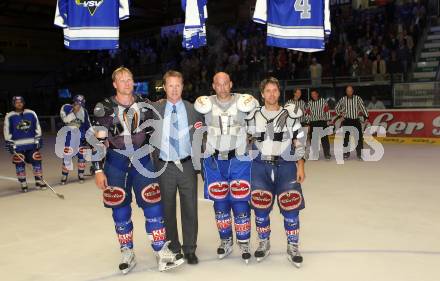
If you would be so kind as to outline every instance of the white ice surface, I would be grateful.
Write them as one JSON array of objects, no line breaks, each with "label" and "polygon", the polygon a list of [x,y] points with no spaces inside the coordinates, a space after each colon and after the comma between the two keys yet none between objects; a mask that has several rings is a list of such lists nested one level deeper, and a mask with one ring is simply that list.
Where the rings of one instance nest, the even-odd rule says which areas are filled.
[{"label": "white ice surface", "polygon": [[[301,212],[301,247],[304,258],[303,268],[297,269],[288,263],[285,253],[286,245],[282,219],[276,206],[271,216],[272,224],[272,255],[258,265],[254,258],[247,267],[240,259],[237,246],[229,258],[218,262],[216,255],[218,240],[211,202],[200,199],[199,204],[199,234],[197,254],[201,260],[198,266],[185,265],[175,271],[159,273],[144,230],[144,221],[141,210],[133,206],[135,249],[138,263],[132,272],[122,277],[118,269],[120,255],[110,210],[103,208],[99,191],[90,177],[82,185],[72,180],[77,176],[73,171],[69,179],[73,181],[65,186],[57,185],[60,175],[60,160],[53,154],[53,141],[43,149],[45,179],[66,196],[64,200],[59,200],[49,191],[34,191],[32,182],[30,192],[26,194],[19,193],[19,186],[15,179],[15,171],[6,152],[0,152],[0,280],[142,280],[157,281],[178,280],[182,281],[215,280],[267,280],[354,281],[407,280],[440,281],[440,150],[439,146],[419,145],[386,145],[384,158],[379,162],[359,162],[353,159],[342,165],[337,165],[335,161],[307,161],[306,166],[307,179],[303,186],[307,209]],[[253,226],[253,250],[255,250],[255,227]],[[202,183],[200,179],[199,195],[202,199]],[[28,178],[31,183],[31,171],[28,166]]]}]

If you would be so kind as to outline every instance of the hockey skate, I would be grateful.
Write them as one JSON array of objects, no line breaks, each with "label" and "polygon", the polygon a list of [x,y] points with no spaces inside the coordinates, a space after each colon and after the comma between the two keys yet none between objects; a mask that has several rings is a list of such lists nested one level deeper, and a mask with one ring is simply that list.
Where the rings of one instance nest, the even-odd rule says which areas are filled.
[{"label": "hockey skate", "polygon": [[219,246],[217,249],[217,254],[219,259],[222,259],[226,257],[232,253],[233,247],[233,241],[231,236],[230,238],[226,239],[221,239],[221,241]]},{"label": "hockey skate", "polygon": [[237,242],[238,245],[242,253],[242,258],[245,263],[248,264],[250,260],[251,256],[250,244],[249,240],[245,241],[241,241]]},{"label": "hockey skate", "polygon": [[254,254],[254,255],[257,260],[257,262],[260,262],[264,260],[270,253],[270,240],[268,239],[260,239],[258,248],[257,249]]},{"label": "hockey skate", "polygon": [[123,247],[121,250],[122,258],[121,256],[121,261],[119,265],[119,268],[123,275],[127,274],[136,264],[135,255],[133,249],[127,248],[128,247]]},{"label": "hockey skate", "polygon": [[84,173],[79,173],[78,175],[78,179],[80,184],[83,184],[85,179],[84,178]]},{"label": "hockey skate", "polygon": [[39,179],[41,180],[36,180],[36,185],[37,189],[44,190],[48,189],[47,188],[47,187],[46,183],[43,180]]},{"label": "hockey skate", "polygon": [[168,247],[168,246],[171,241],[167,241],[164,245],[160,251],[156,252],[156,257],[158,265],[158,270],[161,272],[169,270],[177,267],[183,264],[184,263],[184,259],[183,259],[180,254],[180,259],[176,259],[176,254],[171,251]]},{"label": "hockey skate", "polygon": [[65,185],[67,181],[68,175],[62,175],[61,180],[61,185]]},{"label": "hockey skate", "polygon": [[288,259],[295,267],[300,268],[303,261],[303,257],[301,255],[299,251],[299,248],[297,244],[288,243],[287,248]]},{"label": "hockey skate", "polygon": [[21,182],[21,191],[24,193],[28,192],[28,187],[26,182]]}]

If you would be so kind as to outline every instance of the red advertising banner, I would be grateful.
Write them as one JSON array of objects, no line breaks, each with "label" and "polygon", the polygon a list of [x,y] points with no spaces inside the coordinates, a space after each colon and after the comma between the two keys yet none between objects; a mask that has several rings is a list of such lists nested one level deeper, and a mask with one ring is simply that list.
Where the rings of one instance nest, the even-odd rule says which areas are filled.
[{"label": "red advertising banner", "polygon": [[407,137],[430,138],[440,138],[440,110],[426,110],[421,109],[417,110],[385,110],[369,111],[369,120],[371,125],[382,126],[386,128],[387,133],[387,137]]},{"label": "red advertising banner", "polygon": [[[440,109],[398,109],[396,110],[369,110],[369,121],[371,125],[386,127],[387,137],[400,137],[423,138],[440,138]],[[336,124],[337,128],[338,124]]]}]

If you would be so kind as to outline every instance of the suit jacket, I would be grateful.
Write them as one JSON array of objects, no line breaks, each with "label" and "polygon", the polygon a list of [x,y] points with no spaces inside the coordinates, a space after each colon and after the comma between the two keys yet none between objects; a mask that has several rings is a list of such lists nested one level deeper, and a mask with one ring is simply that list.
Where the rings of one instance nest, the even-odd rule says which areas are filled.
[{"label": "suit jacket", "polygon": [[[200,170],[200,158],[199,156],[201,153],[202,134],[196,134],[197,141],[195,142],[193,141],[196,131],[200,129],[203,125],[204,121],[204,117],[199,113],[195,110],[193,104],[189,103],[188,101],[182,100],[184,104],[186,111],[188,120],[189,132],[190,139],[192,146],[192,153],[193,163],[196,170]],[[153,158],[156,164],[158,164],[159,158],[160,149],[160,145],[162,141],[162,134],[163,122],[167,101],[166,99],[162,99],[152,104],[156,111],[160,116],[155,116],[156,121],[158,122],[155,127],[157,131],[151,136],[150,143],[155,147],[155,151],[153,153]],[[198,157],[193,157],[196,155]]]}]

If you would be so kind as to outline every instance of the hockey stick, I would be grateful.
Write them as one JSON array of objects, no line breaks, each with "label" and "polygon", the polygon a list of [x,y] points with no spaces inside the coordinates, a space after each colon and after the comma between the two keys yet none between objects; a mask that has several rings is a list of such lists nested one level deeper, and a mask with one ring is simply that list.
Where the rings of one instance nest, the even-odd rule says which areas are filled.
[{"label": "hockey stick", "polygon": [[[52,186],[47,183],[42,177],[41,179],[50,189],[57,197],[64,200],[65,199],[64,195],[59,193],[54,190]],[[15,156],[19,158],[19,159],[25,163],[26,163],[24,159],[14,150],[14,152],[13,152]]]}]

